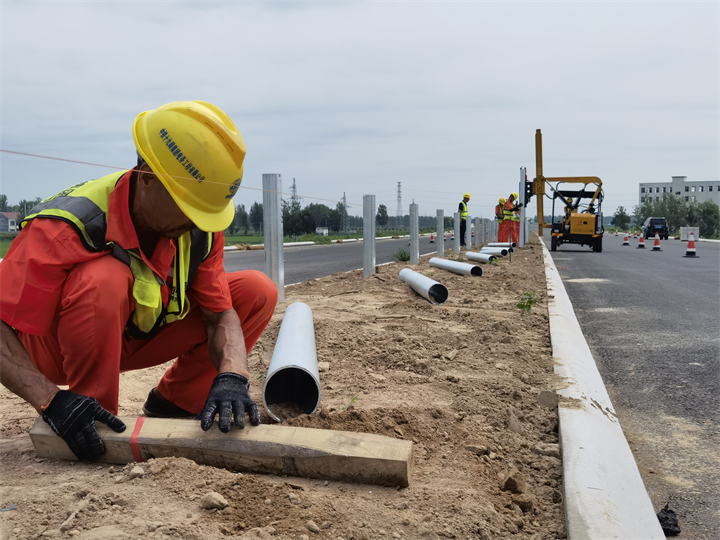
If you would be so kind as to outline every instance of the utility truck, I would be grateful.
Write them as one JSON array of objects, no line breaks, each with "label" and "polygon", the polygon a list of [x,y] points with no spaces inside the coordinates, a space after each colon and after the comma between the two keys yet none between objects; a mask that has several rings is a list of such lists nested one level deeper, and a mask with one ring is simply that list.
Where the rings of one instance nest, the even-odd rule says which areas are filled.
[{"label": "utility truck", "polygon": [[[526,183],[525,201],[528,202],[533,195],[537,195],[537,209],[539,234],[542,238],[544,228],[551,228],[551,250],[556,251],[561,244],[574,244],[587,245],[597,252],[601,252],[604,228],[601,207],[604,196],[601,179],[597,177],[547,177],[543,176],[542,137],[541,130],[537,128],[535,138],[536,160],[536,176],[533,181]],[[544,219],[544,197],[552,199],[552,223],[547,223]],[[562,206],[562,215],[556,216],[556,203]]]}]

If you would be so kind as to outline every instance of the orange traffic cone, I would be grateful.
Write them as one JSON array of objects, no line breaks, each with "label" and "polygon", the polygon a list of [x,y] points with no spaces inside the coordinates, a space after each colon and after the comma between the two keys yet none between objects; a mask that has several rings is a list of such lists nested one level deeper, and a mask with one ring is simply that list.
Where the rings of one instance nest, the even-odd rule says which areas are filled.
[{"label": "orange traffic cone", "polygon": [[686,254],[682,257],[691,258],[698,258],[700,257],[696,254],[696,250],[694,238],[694,235],[691,231],[686,251]]},{"label": "orange traffic cone", "polygon": [[639,240],[639,242],[637,248],[640,248],[645,249],[646,247],[644,241],[644,235],[640,235]]},{"label": "orange traffic cone", "polygon": [[656,233],[653,246],[652,249],[652,251],[663,251],[661,248],[660,244],[660,240],[659,235],[660,234]]},{"label": "orange traffic cone", "polygon": [[627,233],[626,233],[623,240],[622,246],[628,246],[630,245],[629,241],[629,237]]},{"label": "orange traffic cone", "polygon": [[637,239],[637,233],[633,233],[633,239]]},{"label": "orange traffic cone", "polygon": [[434,234],[431,234],[430,239],[430,243],[434,243],[435,241],[434,237],[435,238]]}]

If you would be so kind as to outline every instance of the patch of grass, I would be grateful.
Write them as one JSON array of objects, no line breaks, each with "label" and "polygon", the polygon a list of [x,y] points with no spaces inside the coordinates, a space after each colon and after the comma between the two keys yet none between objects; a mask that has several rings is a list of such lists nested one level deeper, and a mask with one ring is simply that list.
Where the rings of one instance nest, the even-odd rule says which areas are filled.
[{"label": "patch of grass", "polygon": [[399,249],[392,252],[392,257],[393,261],[400,262],[410,262],[410,252],[404,249]]},{"label": "patch of grass", "polygon": [[248,244],[260,244],[264,242],[264,237],[257,235],[246,235],[248,236],[238,235],[233,236],[225,235],[225,245]]},{"label": "patch of grass", "polygon": [[348,405],[339,406],[338,411],[345,411],[349,409],[354,403],[359,396],[359,394],[352,398]]},{"label": "patch of grass", "polygon": [[517,308],[521,309],[526,311],[526,315],[530,317],[530,312],[532,307],[534,303],[536,303],[540,300],[540,296],[536,291],[524,292],[521,298],[521,302],[516,305]]}]

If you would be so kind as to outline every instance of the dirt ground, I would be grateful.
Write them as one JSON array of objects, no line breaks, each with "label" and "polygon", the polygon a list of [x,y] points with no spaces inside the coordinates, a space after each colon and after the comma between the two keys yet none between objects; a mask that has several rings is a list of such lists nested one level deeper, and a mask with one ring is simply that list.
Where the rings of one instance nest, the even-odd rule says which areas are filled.
[{"label": "dirt ground", "polygon": [[[539,392],[554,388],[542,251],[536,236],[530,244],[494,265],[482,265],[485,275],[475,279],[431,268],[426,257],[416,269],[448,286],[451,298],[442,306],[433,306],[397,278],[403,263],[379,267],[377,276],[364,280],[361,272],[339,274],[289,287],[267,330],[250,355],[251,373],[260,377],[266,372],[285,308],[296,300],[307,303],[313,310],[319,361],[331,365],[322,375],[322,410],[287,421],[290,425],[380,434],[414,441],[414,468],[409,487],[404,489],[232,472],[203,466],[182,458],[153,459],[131,474],[136,464],[113,466],[37,459],[27,434],[36,416],[28,405],[2,388],[0,392],[0,457],[2,466],[0,509],[16,505],[16,510],[0,511],[0,539],[63,538],[94,539],[285,539],[476,538],[486,540],[511,538],[539,540],[565,538],[561,462],[558,458],[557,411],[538,402]],[[121,376],[120,415],[139,415],[147,394],[168,365]],[[530,316],[516,307],[524,292],[536,291],[541,295]],[[228,504],[224,509],[202,510],[201,499],[210,492],[219,493]],[[262,378],[251,381],[251,396],[261,404]],[[272,422],[263,410],[263,423]]]}]

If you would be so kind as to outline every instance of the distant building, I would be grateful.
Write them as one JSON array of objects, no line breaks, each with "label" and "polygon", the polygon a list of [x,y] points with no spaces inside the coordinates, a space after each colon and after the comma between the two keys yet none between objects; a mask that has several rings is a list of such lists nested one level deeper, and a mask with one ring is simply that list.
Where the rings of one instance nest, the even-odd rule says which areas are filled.
[{"label": "distant building", "polygon": [[0,215],[0,232],[17,232],[19,229],[19,220],[20,216],[19,212],[2,212]]},{"label": "distant building", "polygon": [[321,236],[328,236],[329,234],[329,229],[326,227],[316,227],[316,231],[315,234]]},{"label": "distant building", "polygon": [[700,203],[709,200],[711,200],[720,206],[720,181],[704,181],[688,182],[686,176],[672,176],[672,182],[661,182],[639,183],[639,199],[640,203],[646,202],[649,198],[650,201],[659,201],[663,199],[664,194],[672,194],[683,198],[687,202],[694,201]]}]

